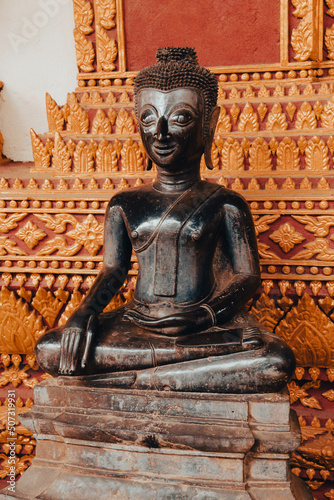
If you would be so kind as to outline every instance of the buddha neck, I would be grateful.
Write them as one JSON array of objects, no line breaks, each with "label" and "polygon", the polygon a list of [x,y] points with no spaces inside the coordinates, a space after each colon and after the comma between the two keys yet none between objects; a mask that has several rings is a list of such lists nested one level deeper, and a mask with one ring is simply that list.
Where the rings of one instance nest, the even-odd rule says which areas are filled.
[{"label": "buddha neck", "polygon": [[201,180],[200,175],[199,168],[195,171],[192,169],[185,171],[171,172],[161,171],[158,166],[157,171],[157,176],[156,180],[153,185],[155,189],[161,192],[171,192],[179,193],[185,191]]}]

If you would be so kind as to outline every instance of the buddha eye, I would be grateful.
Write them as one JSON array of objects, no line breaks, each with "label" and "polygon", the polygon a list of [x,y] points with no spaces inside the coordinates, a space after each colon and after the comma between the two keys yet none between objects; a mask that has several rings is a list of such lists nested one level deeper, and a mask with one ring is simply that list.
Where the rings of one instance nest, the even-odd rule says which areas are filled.
[{"label": "buddha eye", "polygon": [[179,113],[175,113],[171,118],[171,121],[179,125],[185,125],[189,124],[192,120],[193,119],[192,115],[188,112],[177,112]]},{"label": "buddha eye", "polygon": [[141,114],[140,119],[141,123],[144,125],[148,125],[154,122],[155,120],[155,115],[151,109],[147,109]]}]

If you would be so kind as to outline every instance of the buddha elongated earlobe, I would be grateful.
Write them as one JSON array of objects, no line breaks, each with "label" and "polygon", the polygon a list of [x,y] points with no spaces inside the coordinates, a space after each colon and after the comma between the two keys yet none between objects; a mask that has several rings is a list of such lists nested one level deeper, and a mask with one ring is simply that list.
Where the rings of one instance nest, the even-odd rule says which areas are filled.
[{"label": "buddha elongated earlobe", "polygon": [[148,171],[152,169],[153,165],[153,163],[151,159],[147,156],[147,163],[146,170]]},{"label": "buddha elongated earlobe", "polygon": [[212,145],[211,141],[207,141],[205,147],[204,155],[206,167],[211,170],[213,169],[212,159],[211,152],[211,145]]},{"label": "buddha elongated earlobe", "polygon": [[210,120],[210,124],[209,133],[206,139],[205,144],[204,155],[205,159],[205,163],[208,169],[212,170],[213,168],[211,152],[214,135],[217,123],[219,117],[220,109],[219,107],[215,107],[212,112]]}]

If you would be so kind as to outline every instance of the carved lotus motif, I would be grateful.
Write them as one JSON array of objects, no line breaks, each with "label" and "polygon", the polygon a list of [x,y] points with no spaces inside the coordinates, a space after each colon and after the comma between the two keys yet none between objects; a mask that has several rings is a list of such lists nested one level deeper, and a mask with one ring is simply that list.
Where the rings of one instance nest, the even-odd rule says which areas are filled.
[{"label": "carved lotus motif", "polygon": [[279,229],[273,232],[270,237],[273,241],[279,244],[283,251],[287,253],[289,251],[294,248],[295,245],[302,242],[305,238],[300,233],[295,230],[295,228],[288,223],[284,223],[286,224],[281,225]]},{"label": "carved lotus motif", "polygon": [[36,224],[33,223],[29,220],[25,225],[16,232],[16,236],[24,242],[31,249],[35,247],[38,243],[38,242],[46,237],[46,233],[42,230],[38,228]]},{"label": "carved lotus motif", "polygon": [[74,230],[68,232],[67,235],[72,238],[78,243],[84,246],[84,248],[91,254],[89,255],[95,256],[103,244],[103,224],[99,223],[93,215],[89,214],[85,220],[81,223],[77,224]]}]

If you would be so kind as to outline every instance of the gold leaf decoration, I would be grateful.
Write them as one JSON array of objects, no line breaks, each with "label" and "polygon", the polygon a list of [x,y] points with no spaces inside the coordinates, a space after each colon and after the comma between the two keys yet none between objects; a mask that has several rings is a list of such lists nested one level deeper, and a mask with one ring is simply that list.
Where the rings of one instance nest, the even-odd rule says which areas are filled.
[{"label": "gold leaf decoration", "polygon": [[8,215],[4,213],[0,213],[0,232],[5,233],[7,233],[18,226],[17,222],[21,220],[27,216],[27,214],[23,213],[16,213],[6,216]]},{"label": "gold leaf decoration", "polygon": [[62,112],[59,107],[56,103],[48,93],[46,93],[46,107],[48,124],[49,128],[49,132],[63,131],[64,119]]},{"label": "gold leaf decoration", "polygon": [[259,130],[259,125],[257,117],[257,115],[254,111],[253,107],[252,106],[249,102],[247,102],[240,116],[239,121],[238,128],[239,132],[254,132]]},{"label": "gold leaf decoration", "polygon": [[305,168],[308,170],[318,171],[322,171],[329,170],[329,166],[328,149],[325,143],[319,136],[315,136],[314,138],[309,141],[305,151],[305,164],[306,162]]},{"label": "gold leaf decoration", "polygon": [[317,120],[319,120],[324,109],[323,105],[319,102],[321,101],[317,101],[314,105],[313,107]]},{"label": "gold leaf decoration", "polygon": [[3,287],[0,293],[0,349],[2,353],[23,354],[33,352],[35,344],[39,337],[44,333],[46,329],[43,325],[41,317],[37,315],[35,311],[30,310],[28,304],[21,299],[16,298],[14,292],[10,292],[7,288]]},{"label": "gold leaf decoration", "polygon": [[280,320],[284,313],[276,306],[275,301],[263,293],[260,297],[256,302],[255,307],[252,307],[250,311],[251,315],[264,326],[271,331],[273,331],[278,321]]},{"label": "gold leaf decoration", "polygon": [[332,97],[327,103],[322,113],[321,114],[321,121],[322,127],[329,129],[332,129],[334,126],[334,97]]},{"label": "gold leaf decoration", "polygon": [[122,165],[122,169],[130,173],[139,172],[143,171],[143,159],[139,145],[131,139],[127,139],[123,145],[121,152]]},{"label": "gold leaf decoration", "polygon": [[316,94],[315,93],[315,90],[312,85],[313,84],[309,83],[305,86],[303,93],[303,95],[307,96],[312,95]]},{"label": "gold leaf decoration", "polygon": [[103,224],[99,223],[93,215],[89,214],[85,220],[82,223],[78,223],[75,228],[67,233],[67,236],[74,239],[78,244],[83,245],[90,255],[95,256],[103,244]]},{"label": "gold leaf decoration", "polygon": [[110,38],[105,29],[102,26],[98,25],[96,27],[96,38],[97,56],[98,64],[102,70],[107,71],[113,71],[115,68],[114,62],[117,56],[117,48],[116,41]]},{"label": "gold leaf decoration", "polygon": [[259,218],[253,216],[256,235],[258,235],[261,233],[265,232],[270,229],[270,224],[271,224],[277,220],[280,216],[281,215],[266,215]]},{"label": "gold leaf decoration", "polygon": [[281,321],[275,331],[277,335],[285,340],[294,352],[298,366],[308,366],[327,367],[333,365],[334,355],[334,325],[319,308],[308,294],[304,294],[296,306],[291,309],[287,314],[286,318]]},{"label": "gold leaf decoration", "polygon": [[260,104],[257,109],[257,111],[259,115],[261,122],[263,121],[266,115],[268,110],[266,105],[264,103],[260,103]]},{"label": "gold leaf decoration", "polygon": [[67,123],[67,130],[72,133],[85,134],[88,132],[89,126],[89,121],[87,112],[82,109],[74,93],[69,96],[68,104],[69,102],[70,112]]},{"label": "gold leaf decoration", "polygon": [[47,236],[45,232],[40,229],[33,223],[30,220],[14,234],[25,243],[29,248],[33,248],[43,239]]},{"label": "gold leaf decoration", "polygon": [[265,85],[262,85],[259,91],[258,96],[260,98],[265,98],[270,97],[270,92]]},{"label": "gold leaf decoration", "polygon": [[234,103],[231,108],[230,111],[230,113],[232,117],[234,124],[238,123],[237,122],[238,117],[240,113],[240,108],[236,105],[238,104]]},{"label": "gold leaf decoration", "polygon": [[282,186],[282,189],[286,190],[290,190],[294,191],[295,189],[295,184],[293,180],[288,176]]},{"label": "gold leaf decoration", "polygon": [[123,103],[127,103],[131,102],[130,96],[129,96],[128,92],[124,90],[121,95],[119,99],[119,102]]},{"label": "gold leaf decoration", "polygon": [[77,173],[90,173],[94,172],[94,160],[95,154],[92,150],[89,145],[88,145],[83,141],[79,141],[75,150],[73,157],[74,167],[73,171]]},{"label": "gold leaf decoration", "polygon": [[76,218],[73,215],[64,213],[55,214],[54,218],[51,214],[42,214],[36,213],[34,216],[41,220],[45,223],[47,228],[57,233],[64,233],[67,228],[67,224],[71,224],[75,227],[78,222]]},{"label": "gold leaf decoration", "polygon": [[117,116],[116,123],[116,134],[133,134],[135,131],[134,123],[132,118],[126,110],[125,108],[121,108],[121,109]]},{"label": "gold leaf decoration", "polygon": [[95,59],[95,55],[94,48],[92,42],[87,40],[85,36],[76,28],[73,31],[74,36],[76,53],[77,63],[78,68],[85,72],[90,72],[94,71],[94,66],[93,64]]},{"label": "gold leaf decoration", "polygon": [[242,182],[238,176],[232,184],[230,188],[236,191],[239,191],[244,189],[244,186]]},{"label": "gold leaf decoration", "polygon": [[241,98],[241,94],[240,93],[236,88],[237,87],[233,87],[230,92],[229,97],[229,99],[239,99]]},{"label": "gold leaf decoration", "polygon": [[273,190],[273,191],[278,189],[278,187],[275,181],[271,176],[265,184],[265,189],[268,190]]},{"label": "gold leaf decoration", "polygon": [[104,29],[108,30],[114,27],[115,23],[113,20],[115,16],[116,12],[116,0],[96,0],[95,8],[96,10],[96,15],[99,22]]},{"label": "gold leaf decoration", "polygon": [[24,256],[28,254],[18,247],[17,246],[15,242],[11,240],[7,237],[0,237],[0,256],[7,255],[5,254],[14,255],[22,255]]},{"label": "gold leaf decoration", "polygon": [[216,134],[222,134],[230,132],[232,127],[230,118],[227,114],[226,110],[223,105],[220,108],[220,112],[216,128]]},{"label": "gold leaf decoration", "polygon": [[317,122],[316,118],[315,113],[312,107],[309,102],[304,102],[298,112],[297,111],[297,116],[295,124],[295,128],[298,129],[315,129],[317,126]]},{"label": "gold leaf decoration", "polygon": [[99,145],[96,154],[96,172],[118,172],[118,167],[117,162],[119,156],[111,143],[104,139]]},{"label": "gold leaf decoration", "polygon": [[94,104],[99,104],[103,102],[103,100],[101,94],[99,92],[95,91],[92,95],[91,98],[91,102]]},{"label": "gold leaf decoration", "polygon": [[278,243],[282,250],[286,253],[293,249],[295,245],[301,243],[305,239],[301,233],[297,232],[293,226],[292,226],[287,222],[280,226],[278,230],[274,231],[269,237],[276,243]]},{"label": "gold leaf decoration", "polygon": [[222,164],[222,169],[235,171],[244,169],[244,162],[243,151],[240,143],[231,137],[228,137],[223,146],[221,154]]},{"label": "gold leaf decoration", "polygon": [[47,170],[50,165],[50,155],[46,147],[39,138],[32,128],[30,131],[32,146],[35,169],[40,171]]},{"label": "gold leaf decoration", "polygon": [[58,256],[69,257],[74,255],[78,253],[82,248],[82,244],[77,242],[71,246],[68,246],[66,240],[63,236],[58,236],[51,240],[47,241],[43,248],[36,253],[37,256],[45,256],[53,254],[56,251]]},{"label": "gold leaf decoration", "polygon": [[273,107],[268,116],[266,127],[266,130],[271,131],[281,131],[285,130],[289,127],[288,126],[285,115],[280,104],[279,103],[275,103]]},{"label": "gold leaf decoration", "polygon": [[308,177],[304,177],[300,185],[300,189],[303,190],[309,190],[313,188],[311,181],[309,181]]},{"label": "gold leaf decoration", "polygon": [[250,166],[249,169],[258,171],[262,170],[267,171],[272,169],[271,158],[271,153],[267,143],[262,137],[258,137],[253,143],[250,149],[249,156],[249,162]]},{"label": "gold leaf decoration", "polygon": [[250,190],[252,190],[259,191],[261,188],[256,178],[252,178],[248,185],[247,189]]},{"label": "gold leaf decoration", "polygon": [[295,105],[290,101],[287,106],[286,109],[287,112],[291,122],[293,121],[294,116],[296,109],[297,109]]},{"label": "gold leaf decoration", "polygon": [[94,13],[90,2],[83,0],[73,0],[74,10],[74,14],[75,26],[81,33],[85,35],[89,34],[94,30],[91,26],[94,17]]},{"label": "gold leaf decoration", "polygon": [[291,45],[295,52],[294,58],[298,61],[305,61],[310,58],[312,51],[312,34],[312,8],[310,2],[303,0],[292,0],[292,4],[297,8],[293,13],[295,17],[302,18],[297,28],[292,29],[291,36]]},{"label": "gold leaf decoration", "polygon": [[324,237],[328,235],[330,227],[334,226],[334,216],[322,216],[314,217],[306,215],[300,216],[293,216],[292,217],[299,222],[305,225],[305,229],[313,234],[318,237]]},{"label": "gold leaf decoration", "polygon": [[299,160],[299,152],[296,143],[289,137],[285,137],[280,143],[277,150],[277,171],[295,170],[299,170],[300,165]]},{"label": "gold leaf decoration", "polygon": [[294,82],[291,86],[289,90],[289,96],[295,96],[300,95],[300,91],[296,83]]},{"label": "gold leaf decoration", "polygon": [[72,162],[71,155],[65,143],[62,138],[57,131],[55,134],[55,146],[53,155],[52,160],[52,165],[57,173],[67,173],[71,171],[71,166]]},{"label": "gold leaf decoration", "polygon": [[315,254],[317,260],[334,261],[334,250],[329,247],[329,242],[325,239],[316,238],[317,239],[304,245],[304,249],[290,258],[296,260],[304,260],[312,258]]},{"label": "gold leaf decoration", "polygon": [[55,297],[54,296],[51,291],[47,291],[43,288],[39,287],[37,292],[35,296],[32,301],[32,305],[43,317],[47,322],[51,329],[55,322],[57,316],[59,312],[62,307],[62,302]]},{"label": "gold leaf decoration", "polygon": [[250,98],[255,97],[255,93],[252,88],[251,85],[247,85],[246,89],[243,93],[243,98]]},{"label": "gold leaf decoration", "polygon": [[333,24],[330,28],[326,28],[325,35],[325,46],[328,53],[328,59],[333,60],[334,58],[334,26]]},{"label": "gold leaf decoration", "polygon": [[67,321],[72,314],[78,307],[82,301],[84,297],[79,291],[75,290],[72,294],[70,300],[66,306],[66,307],[58,323],[59,326],[63,326]]},{"label": "gold leaf decoration", "polygon": [[102,109],[98,109],[92,123],[92,126],[91,133],[97,135],[101,135],[110,134],[111,132],[111,124],[107,117],[103,111]]},{"label": "gold leaf decoration", "polygon": [[305,138],[303,136],[299,138],[298,142],[298,146],[301,153],[302,154],[304,154],[307,146],[307,142]]}]

